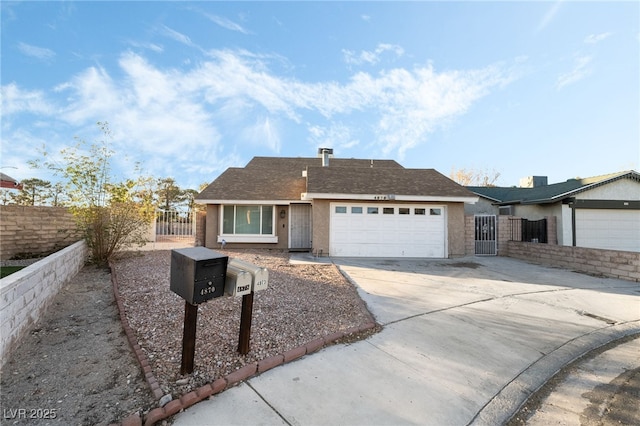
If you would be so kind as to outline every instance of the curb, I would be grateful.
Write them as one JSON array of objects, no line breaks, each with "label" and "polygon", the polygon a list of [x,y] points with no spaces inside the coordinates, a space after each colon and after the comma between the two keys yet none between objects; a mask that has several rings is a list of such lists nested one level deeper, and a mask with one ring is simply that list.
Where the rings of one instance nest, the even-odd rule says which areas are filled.
[{"label": "curb", "polygon": [[535,393],[564,368],[577,360],[606,345],[633,335],[640,335],[640,321],[629,321],[589,332],[567,342],[532,363],[495,395],[485,406],[480,409],[468,425],[485,425],[506,424]]},{"label": "curb", "polygon": [[[342,331],[335,332],[327,336],[315,339],[301,346],[257,362],[250,363],[222,378],[217,379],[183,395],[179,398],[172,400],[164,406],[153,409],[143,417],[138,414],[132,414],[121,421],[120,426],[151,426],[205,399],[209,398],[250,378],[276,367],[296,360],[317,351],[343,338],[374,329],[378,327],[370,313],[369,321],[361,325]],[[163,394],[159,384],[153,373],[147,357],[138,344],[133,330],[126,319],[124,305],[120,296],[115,269],[109,261],[111,273],[111,280],[122,326],[128,341],[143,372],[146,380],[156,400],[162,398]]]}]

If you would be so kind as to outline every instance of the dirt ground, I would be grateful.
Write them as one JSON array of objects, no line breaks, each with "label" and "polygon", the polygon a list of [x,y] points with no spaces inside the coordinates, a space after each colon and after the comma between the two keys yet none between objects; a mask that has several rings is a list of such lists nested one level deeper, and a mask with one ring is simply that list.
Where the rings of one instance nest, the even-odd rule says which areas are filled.
[{"label": "dirt ground", "polygon": [[86,265],[58,294],[44,317],[24,339],[2,370],[1,381],[2,424],[33,425],[57,424],[70,425],[106,425],[119,422],[131,414],[145,412],[157,406],[122,329],[108,270]]},{"label": "dirt ground", "polygon": [[[141,416],[157,406],[124,334],[114,298],[108,270],[87,266],[58,293],[44,317],[24,339],[2,369],[0,386],[2,416],[0,423],[4,425],[47,425],[51,424],[76,425],[107,425],[120,422],[129,415],[137,413]],[[582,424],[632,424],[637,417],[637,411],[629,412],[628,408],[635,405],[640,397],[640,372],[635,370],[628,373],[621,385],[614,388],[599,388],[594,390],[595,400],[609,400],[608,410],[604,415],[587,410]],[[541,398],[553,390],[563,375],[559,374],[530,399],[509,424],[513,426],[524,424],[531,413],[537,409]],[[162,423],[170,424],[170,419]]]},{"label": "dirt ground", "polygon": [[[127,254],[115,261],[113,271],[86,266],[62,288],[41,320],[22,341],[2,369],[1,382],[2,424],[44,425],[49,424],[80,425],[110,425],[135,414],[144,419],[147,413],[160,405],[153,395],[124,333],[111,282],[112,274],[116,275],[127,319],[152,368],[152,372],[164,395],[175,398],[238,369],[244,365],[305,344],[317,337],[358,326],[372,319],[352,286],[333,265],[289,265],[287,253],[254,252],[248,250],[232,255],[269,264],[270,289],[255,296],[250,354],[242,355],[237,352],[237,335],[229,330],[229,324],[239,324],[241,298],[218,298],[200,306],[199,328],[218,332],[200,334],[193,373],[184,377],[178,373],[184,302],[169,290],[170,251],[159,251]],[[347,335],[340,342],[364,338],[375,330]],[[274,317],[287,317],[289,321],[276,321]],[[170,417],[160,424],[171,424]]]},{"label": "dirt ground", "polygon": [[[589,392],[588,397],[590,404],[580,415],[581,426],[597,426],[636,425],[640,424],[640,369],[633,369],[621,374],[611,382],[597,385]],[[538,410],[542,409],[546,398],[571,374],[577,369],[579,365],[620,344],[638,338],[636,334],[626,338],[612,342],[580,358],[566,366],[530,397],[520,410],[513,416],[506,426],[518,426],[527,425],[529,420]]]}]

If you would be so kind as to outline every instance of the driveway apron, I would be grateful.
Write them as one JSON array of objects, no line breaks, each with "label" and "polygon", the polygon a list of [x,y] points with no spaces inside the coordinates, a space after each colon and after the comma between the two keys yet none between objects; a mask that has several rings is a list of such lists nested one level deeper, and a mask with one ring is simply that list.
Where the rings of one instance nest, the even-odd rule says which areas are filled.
[{"label": "driveway apron", "polygon": [[346,345],[334,345],[299,360],[268,371],[193,407],[176,416],[174,425],[261,424],[318,425],[323,424],[363,425],[431,424],[436,425],[498,424],[506,421],[530,395],[564,366],[582,355],[611,341],[640,332],[640,284],[632,282],[595,277],[554,268],[547,268],[504,257],[467,257],[459,259],[333,259],[347,277],[355,283],[362,298],[383,330],[365,340]]}]

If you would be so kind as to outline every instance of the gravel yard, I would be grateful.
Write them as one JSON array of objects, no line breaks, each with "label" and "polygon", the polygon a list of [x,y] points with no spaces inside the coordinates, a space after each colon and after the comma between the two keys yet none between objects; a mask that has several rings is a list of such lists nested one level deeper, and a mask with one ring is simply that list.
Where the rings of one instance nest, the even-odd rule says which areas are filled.
[{"label": "gravel yard", "polygon": [[138,343],[146,354],[163,393],[179,396],[226,375],[246,365],[303,345],[319,337],[358,326],[372,320],[352,284],[343,277],[335,265],[329,264],[291,265],[287,252],[266,250],[237,251],[219,250],[219,252],[269,269],[269,288],[254,294],[250,349],[249,354],[241,355],[237,352],[242,297],[221,297],[199,305],[194,370],[192,374],[185,376],[180,375],[181,355],[185,305],[182,298],[170,291],[169,284],[171,256],[169,251],[145,252],[115,262],[115,271],[128,322],[136,334]]},{"label": "gravel yard", "polygon": [[[237,352],[242,297],[222,297],[199,305],[194,370],[190,375],[180,376],[181,354],[185,301],[169,290],[171,251],[129,252],[114,263],[112,272],[116,277],[127,320],[151,366],[153,374],[163,393],[176,398],[237,370],[245,365],[304,345],[314,339],[372,322],[372,318],[353,287],[332,264],[291,265],[288,252],[267,250],[217,251],[269,269],[269,288],[254,295],[250,350],[246,356]],[[20,412],[8,411],[7,424],[51,424],[108,425],[136,413],[143,416],[158,405],[150,391],[122,331],[108,271],[87,266],[63,288],[34,330],[25,338],[2,370],[2,407],[7,410],[30,409],[49,409],[56,419],[29,419],[20,417]],[[364,338],[376,330],[371,330],[344,340]]]}]

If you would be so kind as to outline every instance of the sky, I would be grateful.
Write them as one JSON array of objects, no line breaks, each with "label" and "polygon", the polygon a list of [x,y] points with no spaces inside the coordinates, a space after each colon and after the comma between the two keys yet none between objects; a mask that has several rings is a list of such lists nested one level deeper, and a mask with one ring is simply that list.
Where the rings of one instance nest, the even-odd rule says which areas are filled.
[{"label": "sky", "polygon": [[[175,179],[180,187],[196,189],[203,183],[211,182],[228,167],[242,167],[254,156],[315,157],[319,147],[333,148],[336,158],[395,159],[407,168],[433,168],[448,176],[455,168],[499,173],[498,186],[514,186],[525,176],[548,176],[549,183],[640,168],[640,2],[528,2],[334,1],[330,2],[112,1],[1,1],[1,171],[19,180],[36,177],[54,182],[59,179],[46,170],[30,168],[29,161],[41,158],[42,146],[54,156],[80,139],[90,143],[107,140],[115,153],[112,160],[114,180],[135,176],[136,163],[144,175]],[[110,138],[101,132],[97,122],[109,122]]]}]

